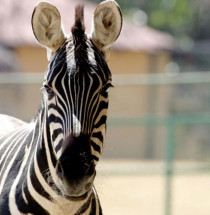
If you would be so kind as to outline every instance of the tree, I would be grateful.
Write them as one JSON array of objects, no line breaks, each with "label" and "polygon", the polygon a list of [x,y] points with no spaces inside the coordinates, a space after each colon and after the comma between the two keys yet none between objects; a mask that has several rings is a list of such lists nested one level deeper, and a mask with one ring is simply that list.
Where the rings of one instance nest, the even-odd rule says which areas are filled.
[{"label": "tree", "polygon": [[[210,7],[210,1],[208,0],[157,0],[153,1],[147,0],[116,0],[119,4],[124,15],[128,17],[133,13],[129,13],[135,9],[133,8],[145,11],[148,16],[148,25],[157,29],[165,31],[170,33],[175,36],[179,38],[186,37],[192,38],[194,40],[210,40],[210,17],[209,13]],[[95,2],[102,2],[99,0],[92,0]]]}]

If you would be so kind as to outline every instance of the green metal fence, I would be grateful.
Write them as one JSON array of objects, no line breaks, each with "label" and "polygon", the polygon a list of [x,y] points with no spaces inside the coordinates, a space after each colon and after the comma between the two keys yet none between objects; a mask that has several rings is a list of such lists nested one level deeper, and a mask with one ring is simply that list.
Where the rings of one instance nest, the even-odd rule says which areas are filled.
[{"label": "green metal fence", "polygon": [[[171,115],[163,117],[148,117],[118,118],[111,118],[109,121],[109,126],[115,127],[128,126],[154,126],[161,125],[165,126],[167,132],[165,133],[167,134],[165,148],[165,198],[164,202],[165,206],[165,215],[171,215],[172,213],[172,192],[173,194],[172,186],[173,188],[172,183],[173,175],[175,174],[174,169],[174,164],[173,166],[174,161],[175,139],[175,135],[174,133],[176,126],[181,125],[192,125],[205,124],[210,125],[210,113],[205,113],[207,114],[179,115]],[[205,171],[210,171],[210,169],[205,169]],[[199,169],[196,170],[199,171]]]},{"label": "green metal fence", "polygon": [[[173,187],[172,183],[173,181],[173,177],[176,172],[174,170],[174,153],[176,145],[175,144],[175,130],[177,126],[182,125],[206,125],[210,126],[210,112],[208,113],[199,113],[187,114],[189,113],[181,114],[170,114],[163,116],[159,116],[131,117],[117,117],[109,119],[109,126],[119,127],[124,126],[131,126],[133,127],[138,126],[155,127],[160,125],[165,127],[166,129],[165,157],[165,198],[164,201],[165,207],[164,215],[170,215],[173,213],[172,208]],[[210,84],[210,73],[189,73],[187,74],[181,74],[173,76],[168,76],[164,74],[156,75],[158,74],[147,75],[131,76],[127,75],[119,77],[116,77],[116,85],[147,85],[151,86],[158,85],[172,85],[183,84],[188,85],[199,84],[203,84],[205,83]],[[208,167],[205,171],[210,171]],[[199,169],[195,170],[199,172]]]},{"label": "green metal fence", "polygon": [[[183,125],[185,126],[202,125],[210,126],[210,112],[206,111],[205,110],[208,110],[208,99],[210,101],[209,97],[204,96],[204,101],[199,101],[205,103],[205,109],[200,111],[196,110],[195,112],[191,111],[191,112],[184,111],[180,113],[178,112],[173,112],[169,111],[163,114],[158,114],[154,113],[152,114],[148,113],[144,115],[126,116],[113,116],[109,117],[108,123],[108,127],[145,127],[149,128],[153,127],[162,126],[164,127],[166,132],[164,157],[165,165],[164,176],[165,174],[165,197],[164,201],[165,207],[165,215],[172,215],[172,205],[173,191],[172,187],[173,177],[176,172],[174,166],[174,155],[176,144],[176,138],[175,131],[178,126]],[[150,87],[159,86],[189,86],[189,85],[193,88],[195,85],[198,89],[204,85],[209,86],[203,91],[208,95],[208,87],[210,90],[210,73],[185,73],[172,76],[164,74],[138,75],[117,75],[113,76],[113,82],[116,88],[120,86],[120,87],[135,86],[146,86]],[[43,74],[0,74],[0,86],[17,84],[15,85],[27,85],[36,84],[40,85],[42,81]],[[146,95],[155,95],[154,88]],[[149,104],[154,102],[152,96],[149,100]],[[210,171],[209,167],[203,171]],[[201,98],[200,94],[197,96]],[[209,110],[210,111],[210,105]]]}]

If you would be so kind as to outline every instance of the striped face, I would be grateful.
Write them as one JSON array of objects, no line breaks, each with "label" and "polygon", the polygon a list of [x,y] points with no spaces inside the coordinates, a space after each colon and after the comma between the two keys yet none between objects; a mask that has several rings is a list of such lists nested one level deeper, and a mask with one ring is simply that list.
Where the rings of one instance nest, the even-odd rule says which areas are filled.
[{"label": "striped face", "polygon": [[50,51],[51,55],[50,63],[46,73],[43,85],[43,96],[41,114],[45,118],[40,122],[44,127],[44,144],[50,149],[51,159],[47,162],[52,163],[51,170],[53,180],[58,180],[55,184],[59,187],[63,195],[74,200],[88,195],[93,191],[92,186],[95,175],[95,166],[103,150],[103,145],[105,137],[106,124],[108,104],[108,89],[111,85],[111,74],[106,63],[108,59],[110,46],[115,42],[121,32],[122,24],[122,16],[119,7],[115,1],[111,0],[106,0],[98,5],[95,10],[93,18],[93,26],[90,38],[85,34],[84,15],[84,6],[78,5],[75,9],[75,22],[71,29],[71,35],[67,38],[63,30],[60,13],[56,7],[46,2],[41,2],[37,4],[32,16],[32,26],[34,34],[37,40]]},{"label": "striped face", "polygon": [[111,85],[111,74],[105,61],[102,55],[86,35],[79,41],[71,34],[63,46],[58,50],[51,60],[45,78],[43,85],[43,95],[44,104],[47,116],[47,128],[49,130],[51,141],[53,145],[55,156],[57,160],[56,171],[64,194],[71,196],[80,196],[85,193],[91,188],[95,174],[95,166],[103,150],[103,145],[105,137],[106,123],[108,103],[108,89]]}]

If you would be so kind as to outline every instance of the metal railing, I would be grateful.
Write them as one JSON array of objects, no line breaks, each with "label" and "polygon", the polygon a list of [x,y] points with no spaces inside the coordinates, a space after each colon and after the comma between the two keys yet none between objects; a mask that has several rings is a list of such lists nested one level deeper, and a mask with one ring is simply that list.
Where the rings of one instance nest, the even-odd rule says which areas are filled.
[{"label": "metal railing", "polygon": [[[110,126],[115,127],[130,126],[128,127],[143,126],[156,126],[161,125],[166,128],[166,134],[165,155],[165,201],[164,199],[165,210],[164,215],[172,215],[172,186],[173,188],[172,182],[173,176],[175,172],[174,169],[174,162],[175,140],[175,130],[176,126],[181,125],[201,125],[205,124],[210,126],[210,113],[204,113],[206,114],[180,115],[170,115],[163,117],[150,116],[146,117],[136,117],[128,118],[118,117],[116,118],[112,117],[108,122]],[[204,170],[210,172],[210,168]],[[199,171],[199,168],[196,170]]]},{"label": "metal railing", "polygon": [[[165,156],[165,198],[164,202],[165,208],[164,215],[172,215],[172,192],[173,194],[172,185],[172,181],[174,173],[174,162],[175,140],[175,130],[176,126],[181,125],[210,125],[210,111],[209,113],[191,114],[170,114],[166,116],[160,116],[130,117],[117,117],[109,119],[109,126],[115,126],[119,127],[124,126],[141,126],[152,127],[161,125],[166,128],[166,133]],[[186,73],[180,74],[173,76],[167,76],[166,74],[138,75],[123,75],[119,77],[114,77],[114,81],[116,85],[126,85],[124,86],[133,85],[163,85],[186,84],[197,84],[210,83],[210,73],[199,73]],[[210,171],[210,167],[209,169],[205,169],[205,171]]]},{"label": "metal railing", "polygon": [[[165,198],[164,202],[165,206],[165,215],[172,215],[172,198],[173,194],[172,185],[172,180],[175,173],[174,170],[174,162],[175,140],[175,130],[178,125],[206,125],[210,126],[210,112],[205,113],[171,114],[170,112],[163,116],[152,115],[129,117],[122,116],[116,117],[109,117],[108,126],[113,127],[149,127],[164,126],[166,130],[165,156],[164,161],[165,159]],[[195,84],[199,84],[206,83],[210,85],[210,73],[186,73],[173,76],[169,76],[165,74],[137,75],[113,75],[113,82],[115,86],[144,86],[146,85],[151,86],[158,85]],[[43,74],[0,74],[0,85],[9,84],[41,84],[43,78]],[[210,171],[209,169],[204,171]]]}]

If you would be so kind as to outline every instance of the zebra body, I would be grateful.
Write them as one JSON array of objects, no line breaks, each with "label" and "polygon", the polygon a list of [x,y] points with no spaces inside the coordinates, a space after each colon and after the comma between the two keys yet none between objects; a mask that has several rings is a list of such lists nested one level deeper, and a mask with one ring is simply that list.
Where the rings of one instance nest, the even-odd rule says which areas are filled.
[{"label": "zebra body", "polygon": [[[43,152],[43,148],[48,146],[44,142],[40,142],[40,146],[43,145],[41,150],[38,144],[41,137],[36,136],[37,132],[40,128],[38,124],[32,124],[23,125],[15,131],[10,132],[8,136],[2,138],[6,140],[0,144],[1,158],[9,162],[1,166],[1,177],[1,188],[1,214],[13,214],[17,215],[22,214],[50,214],[55,215],[62,214],[60,215],[69,214],[81,214],[80,209],[85,210],[84,214],[101,214],[101,210],[97,196],[97,195],[94,189],[88,194],[87,198],[76,200],[67,198],[58,193],[59,191],[53,185],[48,173],[50,167],[44,167],[42,163],[45,161],[39,159],[39,153],[43,153],[45,154],[42,158],[46,159],[46,163],[50,164],[51,160],[49,153],[50,150]],[[28,141],[24,141],[24,145],[21,141],[28,139]],[[56,177],[56,173],[54,171],[54,176],[50,177]],[[52,171],[55,168],[51,165]]]},{"label": "zebra body", "polygon": [[35,118],[28,124],[8,116],[0,115],[1,128],[0,135],[0,215],[15,215],[24,214],[43,215],[47,214],[54,215],[101,215],[102,211],[96,191],[93,184],[96,173],[95,167],[103,150],[105,137],[108,102],[108,89],[111,85],[111,74],[106,62],[108,58],[109,48],[119,35],[122,25],[122,17],[118,6],[115,1],[109,0],[101,3],[95,10],[93,31],[90,36],[86,35],[83,17],[83,6],[77,6],[75,13],[75,23],[69,36],[63,32],[60,15],[56,7],[46,2],[41,2],[35,7],[32,17],[32,26],[35,36],[40,43],[47,48],[48,52],[49,65],[44,78],[41,105]]}]

